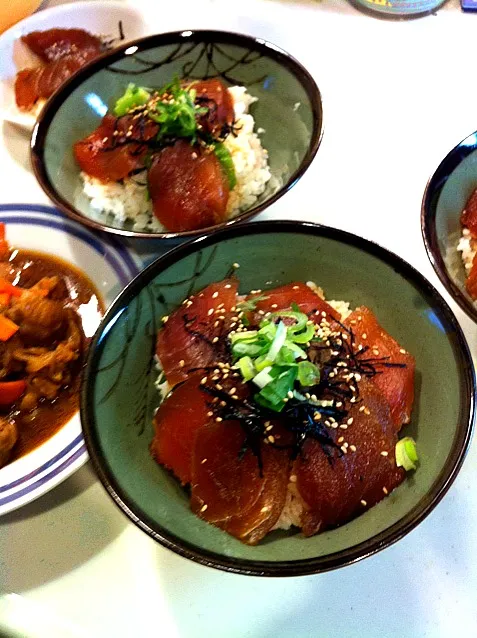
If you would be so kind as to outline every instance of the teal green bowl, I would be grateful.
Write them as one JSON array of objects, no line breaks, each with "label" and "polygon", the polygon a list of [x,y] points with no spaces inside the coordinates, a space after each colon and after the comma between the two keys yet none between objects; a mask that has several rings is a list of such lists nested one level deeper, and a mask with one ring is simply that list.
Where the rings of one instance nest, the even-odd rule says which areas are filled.
[{"label": "teal green bowl", "polygon": [[[50,99],[40,115],[32,136],[31,157],[35,175],[48,197],[65,213],[76,220],[96,229],[125,236],[177,241],[250,219],[275,202],[295,184],[308,168],[321,142],[323,117],[320,91],[312,77],[298,61],[276,46],[261,39],[233,33],[216,31],[182,31],[151,36],[131,42],[100,57],[81,70]],[[73,157],[73,144],[93,131],[99,124],[108,107],[112,106],[130,82],[143,86],[162,87],[176,77],[192,79],[219,78],[227,85],[244,85],[257,100],[249,109],[255,120],[255,131],[263,129],[260,138],[269,155],[269,164],[272,176],[262,194],[251,207],[225,222],[199,231],[169,232],[134,231],[131,221],[123,226],[109,217],[105,220],[99,218],[82,192],[79,169]]]},{"label": "teal green bowl", "polygon": [[[133,522],[161,544],[194,561],[228,571],[254,575],[289,576],[320,572],[356,562],[394,543],[421,522],[443,497],[458,473],[470,441],[474,411],[474,374],[468,347],[456,319],[438,292],[414,269],[395,255],[375,244],[342,231],[306,223],[284,222],[266,222],[241,225],[199,238],[170,251],[142,272],[123,292],[106,315],[92,343],[82,388],[81,416],[88,451],[99,478],[114,501]],[[189,509],[188,497],[177,481],[151,458],[149,447],[153,436],[152,417],[158,402],[154,362],[155,338],[163,316],[178,306],[185,298],[210,283],[223,279],[234,261],[239,263],[240,292],[283,284],[296,280],[313,280],[324,289],[327,298],[349,300],[352,306],[364,304],[374,310],[383,326],[416,358],[416,398],[411,421],[402,431],[416,439],[421,461],[416,472],[380,503],[345,526],[305,539],[300,533],[272,532],[258,546],[250,547],[196,517]]]},{"label": "teal green bowl", "polygon": [[428,183],[423,198],[421,210],[421,225],[423,237],[429,259],[441,281],[456,303],[477,323],[477,306],[465,288],[466,276],[460,253],[456,249],[462,230],[460,222],[460,215],[471,194],[477,187],[477,132],[474,132],[452,149],[440,164]]}]

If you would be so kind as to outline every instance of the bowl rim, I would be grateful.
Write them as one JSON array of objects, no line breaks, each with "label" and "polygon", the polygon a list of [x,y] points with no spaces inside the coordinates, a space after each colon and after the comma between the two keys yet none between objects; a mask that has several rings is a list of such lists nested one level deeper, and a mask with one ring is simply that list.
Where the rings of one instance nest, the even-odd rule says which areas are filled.
[{"label": "bowl rim", "polygon": [[[313,223],[280,220],[249,223],[202,236],[172,249],[151,264],[129,284],[106,313],[90,347],[81,389],[81,418],[84,437],[93,467],[106,490],[116,504],[130,519],[133,523],[162,545],[184,557],[206,566],[244,575],[267,576],[297,576],[324,572],[354,563],[374,554],[399,540],[418,525],[438,504],[453,483],[462,465],[471,440],[475,411],[475,374],[469,348],[459,323],[445,300],[423,275],[397,255],[375,243],[345,231]],[[333,239],[358,248],[384,261],[424,293],[437,306],[444,324],[450,329],[448,335],[460,370],[463,398],[460,407],[456,433],[446,462],[429,491],[411,511],[393,525],[370,538],[349,548],[320,557],[291,561],[255,561],[248,559],[228,557],[196,546],[176,536],[148,517],[119,486],[101,450],[97,436],[92,397],[94,375],[111,322],[139,291],[160,273],[179,260],[201,249],[231,238],[273,232],[311,235]]]},{"label": "bowl rim", "polygon": [[[125,237],[148,239],[177,240],[195,237],[240,223],[257,215],[275,203],[293,187],[309,168],[320,146],[323,135],[323,102],[320,90],[311,74],[297,59],[280,47],[262,38],[230,31],[197,29],[167,32],[148,36],[129,41],[123,45],[101,55],[79,70],[47,101],[37,119],[30,141],[30,157],[35,177],[46,194],[66,215],[94,229]],[[146,51],[157,46],[189,41],[229,43],[260,51],[290,71],[303,87],[310,101],[313,118],[313,128],[308,148],[299,166],[282,186],[267,200],[219,224],[196,230],[176,232],[153,232],[137,231],[111,227],[80,213],[68,200],[58,193],[48,175],[44,158],[45,142],[52,120],[60,107],[77,87],[104,67],[120,61],[129,49],[137,47],[134,53]]]},{"label": "bowl rim", "polygon": [[436,226],[437,204],[443,188],[449,177],[462,161],[477,150],[477,130],[462,140],[445,156],[429,179],[424,192],[421,205],[421,232],[428,257],[439,279],[453,299],[459,306],[473,321],[477,323],[477,306],[468,299],[449,274],[439,247]]}]

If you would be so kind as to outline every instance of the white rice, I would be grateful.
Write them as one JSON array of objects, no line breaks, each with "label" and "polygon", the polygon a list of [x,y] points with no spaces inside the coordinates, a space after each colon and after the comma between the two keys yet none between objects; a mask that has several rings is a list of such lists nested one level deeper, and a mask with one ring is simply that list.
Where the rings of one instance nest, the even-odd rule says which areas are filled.
[{"label": "white rice", "polygon": [[462,260],[467,274],[469,274],[472,267],[473,260],[477,252],[477,243],[472,237],[470,231],[466,228],[464,228],[460,239],[457,246],[457,251],[462,252]]},{"label": "white rice", "polygon": [[[237,133],[228,135],[223,143],[231,154],[234,164],[237,181],[235,188],[230,192],[227,208],[227,218],[231,218],[254,205],[258,198],[262,194],[271,175],[268,165],[268,153],[262,146],[259,136],[254,130],[254,118],[249,112],[249,106],[258,99],[252,97],[243,86],[235,86],[228,89],[233,98]],[[151,202],[148,198],[146,183],[146,171],[130,178],[114,183],[105,183],[82,172],[83,192],[90,201],[90,205],[96,218],[107,222],[109,216],[114,217],[114,223],[123,225],[127,222],[133,222],[133,230],[160,232],[166,230],[153,214]]]}]

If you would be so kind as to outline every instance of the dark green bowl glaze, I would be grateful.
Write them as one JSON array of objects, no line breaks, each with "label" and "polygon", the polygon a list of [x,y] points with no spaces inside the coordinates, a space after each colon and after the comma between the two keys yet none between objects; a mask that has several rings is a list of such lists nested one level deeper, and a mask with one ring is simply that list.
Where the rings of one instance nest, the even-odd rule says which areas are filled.
[{"label": "dark green bowl glaze", "polygon": [[[55,94],[42,111],[32,136],[31,157],[36,177],[50,199],[69,216],[94,228],[126,236],[169,239],[187,238],[248,219],[262,211],[289,190],[306,171],[318,149],[322,134],[322,106],[320,93],[312,77],[296,60],[274,45],[260,39],[221,31],[184,31],[151,36],[132,42],[102,56],[80,71]],[[161,87],[175,77],[192,79],[218,77],[228,85],[244,84],[258,100],[250,109],[255,119],[255,130],[264,129],[261,140],[268,153],[272,177],[263,193],[252,207],[228,221],[206,229],[176,233],[138,232],[132,230],[132,225],[120,226],[109,217],[107,223],[98,220],[87,199],[81,192],[80,172],[72,153],[73,144],[90,133],[97,127],[106,111],[124,91],[129,82],[144,86]]]},{"label": "dark green bowl glaze", "polygon": [[[395,542],[423,520],[447,491],[460,467],[470,440],[474,410],[474,374],[468,348],[458,323],[440,295],[417,271],[393,254],[372,243],[345,232],[311,224],[287,222],[264,222],[241,225],[205,236],[174,249],[143,271],[123,292],[106,315],[92,343],[83,384],[81,412],[86,443],[96,472],[112,498],[133,522],[165,546],[186,557],[209,566],[240,573],[271,576],[308,574],[327,570],[355,562]],[[282,284],[295,280],[313,280],[323,287],[328,298],[348,300],[353,306],[365,304],[372,308],[385,328],[417,358],[416,400],[411,423],[402,432],[416,438],[420,456],[420,468],[386,499],[347,525],[307,539],[299,533],[273,532],[257,547],[248,547],[217,528],[200,520],[189,509],[187,494],[169,473],[153,461],[148,450],[153,434],[151,419],[158,402],[153,359],[156,333],[163,315],[168,314],[192,293],[225,276],[233,262],[239,262],[240,292]]]},{"label": "dark green bowl glaze", "polygon": [[466,290],[465,285],[466,276],[460,253],[456,249],[462,231],[460,216],[470,195],[477,187],[477,132],[474,132],[458,144],[444,159],[428,182],[423,198],[421,212],[421,229],[428,256],[437,274],[449,293],[460,307],[477,323],[477,306]]}]

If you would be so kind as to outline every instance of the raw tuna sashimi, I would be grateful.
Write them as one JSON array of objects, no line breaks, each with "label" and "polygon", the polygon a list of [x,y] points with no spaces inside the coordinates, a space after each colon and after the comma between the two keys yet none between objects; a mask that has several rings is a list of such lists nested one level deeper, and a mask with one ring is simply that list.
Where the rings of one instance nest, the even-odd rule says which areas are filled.
[{"label": "raw tuna sashimi", "polygon": [[467,227],[470,231],[473,237],[477,237],[477,189],[473,191],[473,192],[468,200],[464,209],[461,215],[461,222],[463,226]]},{"label": "raw tuna sashimi", "polygon": [[262,319],[264,313],[280,310],[291,309],[292,304],[296,304],[302,312],[310,316],[313,320],[315,316],[318,321],[322,319],[322,312],[334,319],[339,319],[340,315],[324,300],[320,297],[308,286],[301,282],[294,282],[289,284],[247,296],[247,301],[252,301],[256,298],[255,311],[247,317],[252,325],[258,324]]},{"label": "raw tuna sashimi", "polygon": [[234,120],[234,108],[232,96],[223,83],[218,79],[209,79],[191,83],[192,88],[196,91],[196,103],[200,106],[209,109],[199,120],[200,126],[209,133],[215,135],[220,134],[224,127],[231,126]]},{"label": "raw tuna sashimi", "polygon": [[54,28],[46,31],[37,31],[26,34],[21,37],[22,42],[27,45],[32,52],[45,62],[50,62],[71,54],[98,55],[105,49],[101,39],[84,30],[75,28],[69,29]]},{"label": "raw tuna sashimi", "polygon": [[392,420],[398,431],[404,423],[409,423],[414,397],[414,383],[415,361],[414,357],[403,349],[398,342],[381,327],[372,311],[363,306],[358,308],[349,315],[344,324],[353,331],[356,346],[361,345],[365,351],[358,359],[363,362],[368,360],[372,363],[384,359],[384,363],[403,364],[404,367],[388,367],[380,364],[376,366],[376,375],[372,378],[374,383],[381,391],[390,404]]},{"label": "raw tuna sashimi", "polygon": [[169,383],[173,385],[186,379],[190,369],[203,368],[226,356],[226,337],[233,319],[237,301],[238,282],[234,279],[229,279],[209,285],[196,295],[192,296],[171,314],[158,335],[156,352]]},{"label": "raw tuna sashimi", "polygon": [[198,229],[219,223],[225,219],[229,190],[227,178],[215,153],[202,150],[198,145],[192,145],[187,140],[179,140],[172,146],[166,147],[155,156],[148,172],[148,183],[154,214],[169,231],[176,232]]},{"label": "raw tuna sashimi", "polygon": [[[404,469],[396,467],[394,452],[397,437],[387,400],[374,384],[364,379],[359,383],[363,402],[352,406],[348,416],[354,420],[347,430],[330,430],[330,434],[334,439],[339,449],[329,448],[327,455],[320,444],[311,438],[306,441],[302,454],[295,463],[293,471],[297,478],[297,488],[305,503],[305,509],[302,520],[303,533],[308,536],[324,529],[344,523],[357,514],[372,506],[395,488],[405,477]],[[347,442],[346,453],[340,448]]]}]

